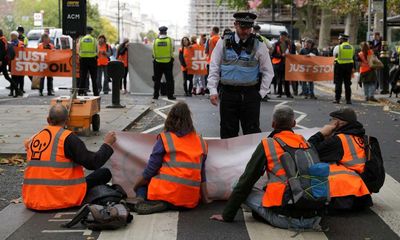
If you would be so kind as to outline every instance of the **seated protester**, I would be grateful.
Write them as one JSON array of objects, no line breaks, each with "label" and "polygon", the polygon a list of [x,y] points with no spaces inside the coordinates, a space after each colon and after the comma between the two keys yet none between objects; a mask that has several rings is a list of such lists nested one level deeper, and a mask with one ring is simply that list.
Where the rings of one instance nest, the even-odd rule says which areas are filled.
[{"label": "seated protester", "polygon": [[[51,107],[47,118],[48,126],[25,142],[28,163],[24,175],[24,179],[22,189],[22,196],[25,206],[30,209],[39,210],[48,210],[68,208],[76,206],[80,206],[88,190],[96,186],[108,183],[111,179],[111,173],[109,169],[105,168],[101,168],[113,154],[113,150],[111,146],[116,140],[115,133],[111,132],[106,135],[104,139],[104,143],[97,152],[88,151],[84,143],[75,135],[71,131],[64,129],[65,124],[68,119],[68,111],[63,105],[58,104]],[[84,172],[84,168],[95,171],[85,177]]]},{"label": "seated protester", "polygon": [[134,187],[135,192],[140,200],[135,206],[135,211],[139,214],[149,214],[170,209],[193,208],[198,205],[200,198],[205,202],[208,202],[206,185],[205,164],[207,153],[207,146],[204,140],[196,132],[193,126],[190,109],[185,102],[178,102],[171,109],[165,122],[165,131],[161,133],[158,137],[147,165],[141,177]]},{"label": "seated protester", "polygon": [[[272,127],[274,129],[268,137],[263,139],[256,149],[248,163],[244,172],[241,176],[230,197],[224,209],[222,215],[213,215],[211,219],[222,221],[231,222],[234,220],[236,214],[242,203],[246,204],[252,211],[254,217],[257,219],[261,218],[273,226],[281,228],[292,229],[312,229],[318,231],[322,230],[320,225],[321,217],[313,215],[311,210],[303,210],[303,215],[296,217],[292,217],[292,210],[283,205],[286,192],[287,183],[283,179],[288,175],[283,167],[281,160],[282,155],[287,153],[278,141],[277,137],[290,147],[297,148],[306,148],[308,145],[302,136],[294,133],[292,129],[296,125],[293,109],[287,106],[279,106],[274,108]],[[253,188],[254,184],[266,173],[269,179],[264,190]]]},{"label": "seated protester", "polygon": [[367,187],[359,175],[364,170],[365,160],[365,156],[363,138],[365,134],[365,130],[362,124],[357,121],[357,116],[353,109],[349,108],[345,108],[329,113],[332,118],[330,123],[326,125],[317,133],[310,138],[309,142],[315,146],[320,158],[320,161],[330,163],[330,193],[332,198],[330,206],[334,209],[358,209],[372,206],[372,202],[370,194]]}]

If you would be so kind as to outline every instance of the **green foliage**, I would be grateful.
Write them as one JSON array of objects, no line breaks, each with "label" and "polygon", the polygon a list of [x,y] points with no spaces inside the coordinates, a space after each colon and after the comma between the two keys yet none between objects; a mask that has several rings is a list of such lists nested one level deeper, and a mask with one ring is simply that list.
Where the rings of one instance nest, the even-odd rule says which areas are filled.
[{"label": "green foliage", "polygon": [[[43,25],[46,27],[58,27],[59,20],[58,11],[58,0],[15,0],[14,11],[8,14],[13,17],[7,17],[5,13],[0,16],[0,29],[1,27],[8,38],[10,32],[16,29],[17,25],[22,25],[25,29],[26,34],[33,26],[33,14],[43,11],[44,15],[44,20]],[[100,34],[104,34],[110,42],[115,42],[117,38],[117,29],[111,24],[109,20],[100,16],[97,5],[92,5],[88,0],[87,9],[87,25],[88,25],[94,28],[94,34],[96,37]]]},{"label": "green foliage", "polygon": [[149,41],[152,41],[157,38],[158,34],[154,31],[153,30],[149,30],[147,34],[146,35]]}]

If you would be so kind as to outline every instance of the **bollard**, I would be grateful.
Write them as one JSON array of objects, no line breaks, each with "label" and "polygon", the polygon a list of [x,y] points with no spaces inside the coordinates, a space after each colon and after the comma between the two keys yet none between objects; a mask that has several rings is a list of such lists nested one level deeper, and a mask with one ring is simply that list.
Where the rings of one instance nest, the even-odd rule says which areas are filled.
[{"label": "bollard", "polygon": [[107,108],[122,108],[126,107],[120,104],[120,88],[121,80],[124,76],[124,73],[125,69],[123,63],[120,61],[110,61],[107,66],[107,72],[108,76],[112,79],[112,105],[107,106]]}]

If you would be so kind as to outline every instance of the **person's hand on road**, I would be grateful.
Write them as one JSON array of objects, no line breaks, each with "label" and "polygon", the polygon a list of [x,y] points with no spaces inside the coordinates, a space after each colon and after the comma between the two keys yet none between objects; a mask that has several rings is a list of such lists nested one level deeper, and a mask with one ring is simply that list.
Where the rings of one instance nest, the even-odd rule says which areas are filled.
[{"label": "person's hand on road", "polygon": [[216,94],[214,95],[210,95],[210,102],[215,106],[219,105],[218,104],[218,95]]},{"label": "person's hand on road", "polygon": [[104,143],[109,145],[111,146],[115,143],[116,139],[116,135],[115,132],[108,132],[104,138]]},{"label": "person's hand on road", "polygon": [[221,214],[214,214],[216,215],[212,215],[210,218],[210,220],[222,221],[223,223],[224,220]]}]

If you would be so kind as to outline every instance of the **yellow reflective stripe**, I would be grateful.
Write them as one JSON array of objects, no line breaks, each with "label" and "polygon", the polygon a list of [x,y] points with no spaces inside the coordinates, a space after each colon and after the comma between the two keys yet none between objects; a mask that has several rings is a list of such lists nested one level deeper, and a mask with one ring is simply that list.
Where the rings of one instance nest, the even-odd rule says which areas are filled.
[{"label": "yellow reflective stripe", "polygon": [[160,174],[154,177],[154,178],[168,181],[170,182],[177,183],[189,186],[196,187],[200,187],[200,181],[195,181],[184,178],[182,178],[170,175],[164,174]]},{"label": "yellow reflective stripe", "polygon": [[162,166],[165,167],[185,168],[196,169],[201,169],[201,163],[185,162],[178,162],[176,158],[176,149],[174,145],[172,137],[170,132],[167,132],[164,134],[166,139],[169,150],[170,157],[170,161],[168,162],[163,162]]},{"label": "yellow reflective stripe", "polygon": [[60,162],[52,161],[36,160],[32,160],[28,162],[27,166],[30,167],[48,167],[65,169],[68,168],[73,168],[80,165],[73,162]]},{"label": "yellow reflective stripe", "polygon": [[271,154],[272,162],[273,160],[274,165],[273,169],[271,171],[272,173],[276,174],[282,167],[279,161],[275,147],[274,142],[275,141],[271,138],[267,138],[266,140],[267,140],[268,147]]},{"label": "yellow reflective stripe", "polygon": [[355,176],[359,176],[358,174],[352,171],[337,171],[333,172],[330,172],[329,176],[339,175],[341,174],[345,174]]},{"label": "yellow reflective stripe", "polygon": [[58,186],[65,186],[76,185],[81,184],[86,182],[86,179],[84,178],[80,178],[76,179],[67,179],[63,180],[57,179],[24,179],[24,180],[23,184],[28,185],[39,185]]},{"label": "yellow reflective stripe", "polygon": [[57,132],[53,142],[51,154],[50,159],[50,161],[56,161],[56,157],[58,149],[59,141],[62,134],[65,130],[62,128],[60,128],[58,132]]},{"label": "yellow reflective stripe", "polygon": [[356,152],[354,144],[352,140],[351,139],[350,135],[348,135],[344,134],[345,138],[345,142],[346,141],[348,146],[349,146],[350,153],[352,157],[352,159],[351,160],[346,162],[342,162],[342,164],[348,167],[354,166],[358,164],[363,164],[367,161],[366,160],[365,158],[359,158]]}]

